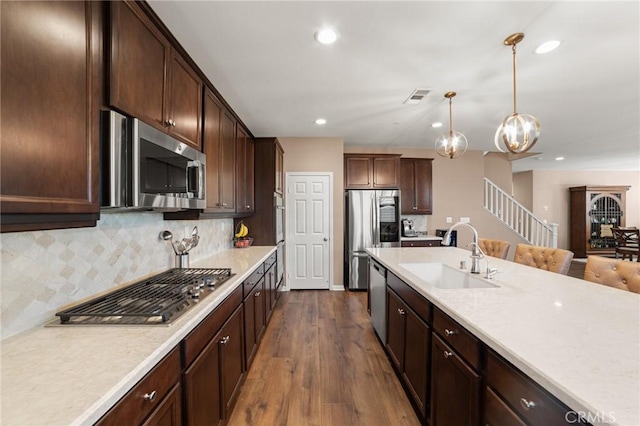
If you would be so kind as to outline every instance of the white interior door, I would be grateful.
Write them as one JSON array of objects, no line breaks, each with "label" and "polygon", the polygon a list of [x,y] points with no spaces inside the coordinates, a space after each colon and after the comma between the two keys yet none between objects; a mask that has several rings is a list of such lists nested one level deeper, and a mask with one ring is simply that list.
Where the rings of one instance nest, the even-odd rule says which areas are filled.
[{"label": "white interior door", "polygon": [[332,211],[331,200],[332,194],[331,181],[332,173],[305,174],[287,173],[287,245],[287,280],[290,289],[330,289],[331,260],[331,217]]}]

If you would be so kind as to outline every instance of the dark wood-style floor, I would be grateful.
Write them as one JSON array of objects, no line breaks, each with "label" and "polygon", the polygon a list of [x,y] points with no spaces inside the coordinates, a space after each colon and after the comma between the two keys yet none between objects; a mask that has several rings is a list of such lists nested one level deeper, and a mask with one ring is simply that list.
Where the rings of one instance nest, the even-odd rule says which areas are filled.
[{"label": "dark wood-style floor", "polygon": [[291,291],[282,294],[255,359],[249,371],[228,425],[334,425],[338,426],[365,425],[419,425],[418,420],[372,328],[366,309],[366,293],[319,291]]}]

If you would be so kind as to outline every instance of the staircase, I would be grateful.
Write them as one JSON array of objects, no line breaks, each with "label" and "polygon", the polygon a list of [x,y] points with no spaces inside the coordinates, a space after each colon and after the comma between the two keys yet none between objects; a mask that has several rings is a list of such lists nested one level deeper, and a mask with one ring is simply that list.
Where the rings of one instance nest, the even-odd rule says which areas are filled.
[{"label": "staircase", "polygon": [[484,178],[484,209],[490,213],[523,238],[527,242],[532,245],[557,248],[557,224],[548,224],[538,218],[510,195],[497,186],[490,179]]}]

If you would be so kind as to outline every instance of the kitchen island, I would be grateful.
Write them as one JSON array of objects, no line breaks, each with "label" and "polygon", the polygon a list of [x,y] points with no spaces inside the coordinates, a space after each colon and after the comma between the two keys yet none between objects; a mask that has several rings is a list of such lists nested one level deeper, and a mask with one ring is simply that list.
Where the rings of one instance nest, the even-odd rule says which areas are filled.
[{"label": "kitchen island", "polygon": [[[494,258],[489,258],[489,265],[499,270],[486,288],[441,288],[429,279],[419,276],[417,264],[440,264],[457,269],[463,259],[470,266],[469,251],[452,247],[394,248],[367,249],[369,254],[440,310],[457,322],[487,346],[537,383],[571,409],[593,424],[640,425],[640,295]],[[484,259],[480,262],[483,274],[474,276],[482,281],[486,264]]]},{"label": "kitchen island", "polygon": [[2,410],[0,416],[0,425],[36,426],[89,425],[97,421],[216,308],[243,283],[253,270],[275,252],[275,247],[260,246],[241,249],[230,249],[191,264],[191,268],[230,268],[235,275],[221,285],[197,305],[169,325],[134,326],[130,325],[112,325],[40,327],[2,341],[1,388]]}]

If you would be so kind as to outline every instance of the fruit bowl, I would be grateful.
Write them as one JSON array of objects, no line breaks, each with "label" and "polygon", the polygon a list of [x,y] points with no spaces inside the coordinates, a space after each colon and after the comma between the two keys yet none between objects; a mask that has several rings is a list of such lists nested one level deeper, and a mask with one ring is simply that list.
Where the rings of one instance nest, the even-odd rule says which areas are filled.
[{"label": "fruit bowl", "polygon": [[235,248],[245,248],[250,247],[253,243],[254,242],[254,238],[250,237],[241,237],[239,238],[234,238],[233,240],[233,244]]}]

